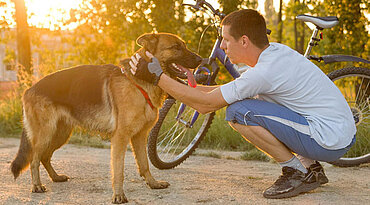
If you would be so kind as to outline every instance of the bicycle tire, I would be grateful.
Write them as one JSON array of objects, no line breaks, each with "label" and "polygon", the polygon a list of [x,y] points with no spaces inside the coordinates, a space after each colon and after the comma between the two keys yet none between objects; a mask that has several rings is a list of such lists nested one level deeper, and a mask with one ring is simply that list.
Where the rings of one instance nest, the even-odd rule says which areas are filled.
[{"label": "bicycle tire", "polygon": [[[214,112],[202,116],[203,120],[198,119],[196,123],[201,123],[200,128],[199,125],[192,128],[188,128],[177,120],[173,120],[167,119],[174,117],[173,113],[169,114],[171,112],[177,111],[176,102],[179,102],[174,99],[167,99],[162,107],[159,112],[159,118],[157,122],[151,131],[148,138],[148,152],[149,158],[151,162],[156,168],[161,169],[171,169],[179,165],[191,155],[195,150],[204,137],[208,130],[211,124],[215,114]],[[170,128],[177,127],[171,138],[172,139],[177,141],[181,139],[180,143],[183,143],[184,138],[186,141],[185,146],[181,146],[181,153],[176,153],[177,149],[175,149],[173,154],[168,152],[173,148],[169,148],[165,156],[162,152],[162,148],[161,144],[165,141],[162,137],[165,128],[164,124],[165,120],[172,127]],[[196,135],[189,136],[185,136],[187,132],[186,129],[194,129],[196,132]],[[178,127],[183,130],[175,139],[173,137],[176,133]],[[186,109],[193,110],[193,109],[187,106]],[[184,137],[179,135],[185,132]],[[164,151],[169,147],[165,146]],[[166,159],[167,156],[170,156],[170,159]],[[180,144],[176,146],[178,148]],[[199,130],[195,130],[199,128]]]},{"label": "bicycle tire", "polygon": [[[361,67],[350,67],[346,68],[343,68],[332,72],[327,75],[337,86],[340,85],[345,86],[346,89],[341,89],[342,94],[344,95],[354,115],[355,120],[357,129],[356,138],[356,143],[349,150],[344,156],[337,160],[329,163],[338,166],[342,167],[346,167],[357,166],[364,163],[370,163],[370,137],[368,133],[370,127],[369,106],[370,102],[369,98],[370,92],[370,69]],[[347,94],[352,91],[355,91],[355,98],[354,100],[350,93],[349,95]],[[352,84],[350,82],[358,82]]]}]

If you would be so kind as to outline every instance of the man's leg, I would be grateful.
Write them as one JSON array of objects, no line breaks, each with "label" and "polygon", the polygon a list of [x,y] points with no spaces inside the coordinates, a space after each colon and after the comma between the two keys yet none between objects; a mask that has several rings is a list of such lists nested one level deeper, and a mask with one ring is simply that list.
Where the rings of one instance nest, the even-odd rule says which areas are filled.
[{"label": "man's leg", "polygon": [[272,158],[283,166],[288,166],[299,170],[304,173],[307,173],[307,171],[303,165],[292,153],[288,148],[267,130],[260,126],[250,126],[242,125],[237,123],[229,122],[230,126],[240,133],[245,139],[254,145],[262,151],[271,156]]},{"label": "man's leg", "polygon": [[[292,150],[299,150],[303,153],[306,153],[300,139],[302,132],[305,138],[310,136],[304,133],[308,133],[308,125],[305,119],[297,114],[287,109],[275,104],[265,102],[256,100],[245,100],[229,106],[227,110],[226,117],[232,127],[242,134],[244,138],[269,155],[281,164],[283,173],[279,178],[272,186],[265,190],[264,195],[267,198],[282,198],[295,196],[303,192],[307,192],[316,188],[320,185],[315,176],[307,170],[299,160],[292,154]],[[288,143],[289,149],[280,139]],[[274,135],[275,133],[279,138]]]},{"label": "man's leg", "polygon": [[267,130],[264,128],[260,126],[250,126],[242,125],[237,123],[229,122],[230,125],[238,132],[248,141],[257,147],[261,150],[269,155],[273,158],[278,162],[284,162],[290,160],[293,156],[292,152],[282,143]]},{"label": "man's leg", "polygon": [[297,155],[297,157],[302,163],[306,168],[308,168],[313,164],[315,164],[315,160],[310,159],[306,157],[300,156],[302,155]]},{"label": "man's leg", "polygon": [[319,162],[300,155],[297,155],[297,157],[308,170],[314,173],[317,179],[320,183],[321,184],[325,184],[329,182],[329,181],[325,174],[324,170],[322,166]]}]

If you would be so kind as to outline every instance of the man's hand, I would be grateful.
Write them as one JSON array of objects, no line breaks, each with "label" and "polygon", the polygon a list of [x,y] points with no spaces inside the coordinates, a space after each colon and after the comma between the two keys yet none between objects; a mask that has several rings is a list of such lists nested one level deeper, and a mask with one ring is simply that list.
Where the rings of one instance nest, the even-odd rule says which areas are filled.
[{"label": "man's hand", "polygon": [[147,51],[146,50],[146,54],[152,61],[150,63],[143,59],[139,54],[135,54],[135,55],[131,57],[131,61],[129,63],[131,68],[130,69],[131,73],[136,77],[147,82],[157,85],[160,77],[162,75],[163,71],[159,63],[158,59],[153,56],[152,54]]}]

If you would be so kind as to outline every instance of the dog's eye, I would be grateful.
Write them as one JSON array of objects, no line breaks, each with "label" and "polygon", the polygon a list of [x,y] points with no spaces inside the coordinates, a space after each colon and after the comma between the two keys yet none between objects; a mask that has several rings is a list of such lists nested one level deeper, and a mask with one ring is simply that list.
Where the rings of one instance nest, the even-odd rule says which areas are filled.
[{"label": "dog's eye", "polygon": [[171,46],[170,49],[174,49],[179,50],[181,49],[181,46],[177,44],[178,45]]}]

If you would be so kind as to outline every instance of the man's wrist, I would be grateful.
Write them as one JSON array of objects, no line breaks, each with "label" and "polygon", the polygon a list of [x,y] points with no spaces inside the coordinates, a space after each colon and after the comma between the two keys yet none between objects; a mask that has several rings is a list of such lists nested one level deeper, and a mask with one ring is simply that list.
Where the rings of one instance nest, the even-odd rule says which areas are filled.
[{"label": "man's wrist", "polygon": [[156,75],[155,79],[153,83],[155,86],[158,86],[158,84],[163,73],[163,72],[159,74],[159,76]]}]

